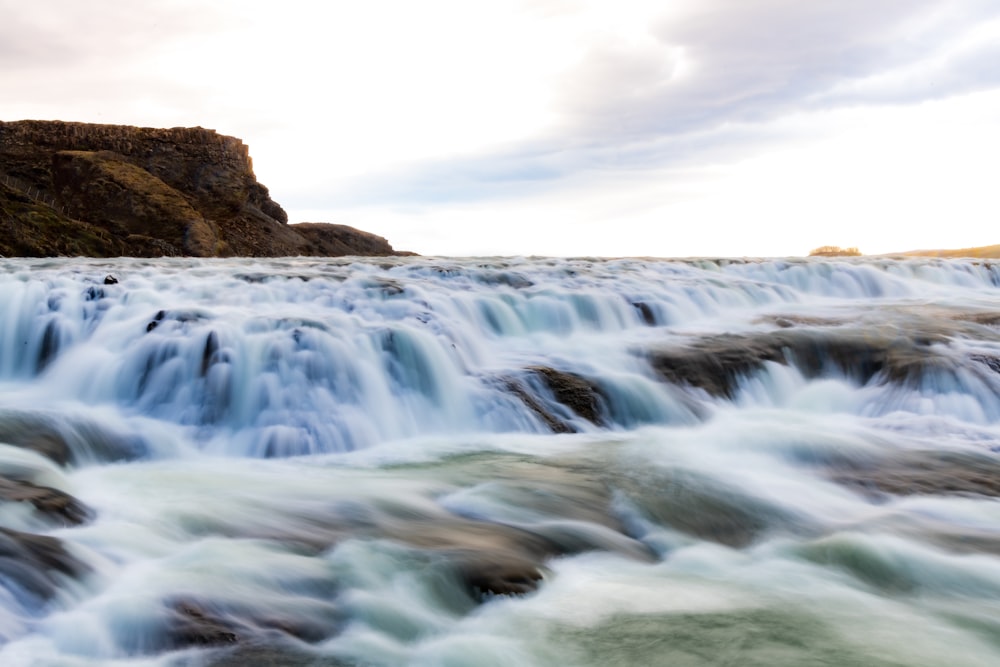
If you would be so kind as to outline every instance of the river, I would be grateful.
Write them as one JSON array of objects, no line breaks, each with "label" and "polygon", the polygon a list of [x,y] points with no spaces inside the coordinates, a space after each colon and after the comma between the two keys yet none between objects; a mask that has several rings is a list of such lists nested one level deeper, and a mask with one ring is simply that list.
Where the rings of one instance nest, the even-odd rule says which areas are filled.
[{"label": "river", "polygon": [[409,258],[365,259],[163,260],[1,259],[0,278],[0,662],[4,667],[493,666],[996,666],[1000,658],[1000,265],[966,259],[693,259]]}]

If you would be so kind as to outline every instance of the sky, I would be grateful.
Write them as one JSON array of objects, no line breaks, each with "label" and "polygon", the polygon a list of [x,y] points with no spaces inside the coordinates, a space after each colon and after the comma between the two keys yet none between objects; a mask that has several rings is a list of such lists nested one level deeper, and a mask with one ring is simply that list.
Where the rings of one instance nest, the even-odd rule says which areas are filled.
[{"label": "sky", "polygon": [[366,0],[362,2],[222,0],[0,0],[0,120],[49,119],[156,127],[201,126],[241,138],[249,147],[256,175],[295,222],[324,221],[350,225],[384,236],[397,248],[427,255],[682,256],[796,256],[822,245],[855,246],[867,254],[927,248],[956,248],[1000,243],[1000,2],[992,0]]}]

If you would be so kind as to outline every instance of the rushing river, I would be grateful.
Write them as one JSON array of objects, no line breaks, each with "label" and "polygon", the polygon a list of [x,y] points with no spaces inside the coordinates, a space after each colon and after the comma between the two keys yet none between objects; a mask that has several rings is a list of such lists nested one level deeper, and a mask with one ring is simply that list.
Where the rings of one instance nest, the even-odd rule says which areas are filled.
[{"label": "rushing river", "polygon": [[1000,267],[971,260],[624,260],[391,258],[367,260],[0,260],[0,665],[7,667],[181,666],[738,666],[997,666],[1000,658]]}]

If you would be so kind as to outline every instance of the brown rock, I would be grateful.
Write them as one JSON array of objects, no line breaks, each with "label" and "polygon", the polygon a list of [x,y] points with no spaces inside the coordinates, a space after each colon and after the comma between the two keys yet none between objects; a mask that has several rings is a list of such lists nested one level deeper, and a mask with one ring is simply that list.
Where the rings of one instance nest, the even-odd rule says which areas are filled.
[{"label": "brown rock", "polygon": [[890,457],[863,461],[843,461],[828,473],[832,480],[856,489],[867,495],[877,496],[881,494],[902,495],[950,495],[1000,497],[1000,458],[992,454],[980,453],[935,451],[913,451],[898,453]]},{"label": "brown rock", "polygon": [[292,226],[293,230],[310,241],[317,254],[323,256],[357,255],[366,256],[381,256],[397,254],[385,238],[344,225],[325,223],[299,223]]},{"label": "brown rock", "polygon": [[657,373],[666,381],[701,388],[713,396],[732,398],[742,378],[762,369],[766,361],[792,366],[808,377],[818,377],[835,370],[861,383],[872,381],[911,384],[918,381],[931,369],[952,370],[951,361],[935,352],[931,345],[948,340],[945,334],[931,331],[902,337],[892,332],[881,333],[864,330],[831,332],[818,329],[800,329],[779,323],[780,331],[743,334],[724,334],[700,339],[687,346],[653,351],[646,354]]},{"label": "brown rock", "polygon": [[80,577],[90,569],[66,550],[61,541],[56,538],[0,528],[0,577],[15,581],[18,586],[43,600],[47,600],[55,594],[62,577]]},{"label": "brown rock", "polygon": [[53,155],[52,180],[58,199],[72,218],[89,217],[99,210],[100,218],[92,221],[122,236],[133,235],[158,239],[177,249],[177,254],[200,256],[215,256],[221,249],[217,231],[188,202],[183,195],[146,170],[132,164],[117,154],[109,152],[61,151]]},{"label": "brown rock", "polygon": [[0,476],[0,501],[31,503],[38,512],[53,520],[64,525],[78,525],[86,521],[91,515],[91,511],[77,499],[67,493],[51,487],[39,486],[27,481],[11,479]]},{"label": "brown rock", "polygon": [[396,255],[385,239],[340,225],[315,224],[298,232],[287,224],[287,215],[255,178],[247,146],[238,139],[198,127],[163,129],[48,121],[0,122],[0,226],[8,233],[0,235],[0,254],[11,256],[85,255],[90,256],[146,256],[179,255],[207,256]]},{"label": "brown rock", "polygon": [[603,423],[600,407],[600,390],[594,383],[579,375],[565,371],[561,371],[548,367],[536,366],[527,369],[541,378],[553,393],[556,400],[570,408],[574,413],[592,423],[599,425]]}]

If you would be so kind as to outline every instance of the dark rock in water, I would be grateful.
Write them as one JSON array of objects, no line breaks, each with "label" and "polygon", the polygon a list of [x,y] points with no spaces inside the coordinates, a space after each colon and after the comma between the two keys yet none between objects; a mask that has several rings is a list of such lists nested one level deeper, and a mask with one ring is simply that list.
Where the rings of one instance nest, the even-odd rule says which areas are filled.
[{"label": "dark rock in water", "polygon": [[42,371],[48,366],[59,351],[59,330],[56,321],[50,321],[46,326],[43,335],[36,366],[37,371]]},{"label": "dark rock in water", "polygon": [[469,592],[478,600],[483,600],[492,595],[523,595],[536,590],[543,576],[538,563],[534,560],[507,557],[494,559],[479,557],[459,561],[457,568],[460,577]]},{"label": "dark rock in water", "polygon": [[876,497],[881,494],[902,495],[966,495],[1000,497],[1000,458],[984,454],[962,452],[928,451],[897,452],[893,457],[842,463],[828,473],[832,480]]},{"label": "dark rock in water", "polygon": [[213,615],[195,603],[187,601],[183,601],[175,604],[172,609],[173,613],[168,627],[169,643],[172,648],[181,648],[193,646],[205,646],[231,644],[237,642],[240,637],[237,632],[240,628],[234,624]]},{"label": "dark rock in water", "polygon": [[38,512],[55,521],[64,525],[78,525],[90,519],[92,515],[92,511],[74,497],[62,491],[50,487],[38,486],[30,482],[10,479],[0,476],[0,500],[10,502],[27,502],[32,504]]},{"label": "dark rock in water", "polygon": [[639,301],[641,302],[634,302],[631,304],[636,310],[645,324],[651,326],[655,326],[657,322],[655,315],[649,304]]},{"label": "dark rock in water", "polygon": [[828,327],[840,325],[846,323],[841,319],[822,317],[785,314],[787,315],[778,315],[761,317],[754,321],[757,323],[768,323],[783,328],[790,328],[799,326],[820,327]]},{"label": "dark rock in water", "polygon": [[632,474],[616,476],[616,482],[624,490],[635,507],[656,522],[697,538],[735,548],[744,548],[758,541],[763,534],[775,531],[798,533],[802,528],[798,518],[784,510],[699,474],[683,470],[651,471],[641,475]]},{"label": "dark rock in water", "polygon": [[168,601],[169,614],[162,645],[151,647],[158,649],[174,649],[195,646],[222,646],[239,643],[248,644],[296,640],[315,643],[334,635],[340,629],[341,619],[333,604],[317,602],[308,616],[294,617],[270,610],[264,601],[259,607],[236,607],[187,598]]},{"label": "dark rock in water", "polygon": [[544,422],[553,433],[571,433],[577,431],[571,425],[555,416],[549,411],[524,387],[515,380],[507,380],[505,384],[506,389],[517,397],[535,414]]},{"label": "dark rock in water", "polygon": [[143,453],[144,449],[140,441],[114,433],[93,422],[85,420],[27,412],[0,410],[0,442],[34,451],[63,467],[90,458],[102,461],[112,461],[130,459]]},{"label": "dark rock in water", "polygon": [[726,334],[698,340],[686,347],[649,352],[647,357],[659,375],[669,382],[701,388],[713,396],[732,398],[742,378],[762,369],[766,361],[793,366],[808,377],[817,377],[836,370],[863,384],[872,380],[915,383],[931,368],[953,370],[952,362],[936,353],[930,346],[948,340],[944,335],[927,334],[903,337],[867,332],[786,329],[781,331],[750,334]]},{"label": "dark rock in water", "polygon": [[215,331],[210,331],[205,343],[203,350],[200,371],[200,375],[204,377],[213,363],[217,359],[217,355],[219,350],[219,345],[218,336]]},{"label": "dark rock in water", "polygon": [[61,577],[77,578],[88,572],[89,568],[66,550],[61,541],[53,537],[31,534],[0,527],[0,581],[7,580],[41,600],[47,600],[54,595],[61,584]]},{"label": "dark rock in water", "polygon": [[558,370],[548,367],[536,366],[526,369],[541,378],[546,385],[553,393],[556,400],[570,408],[574,413],[592,423],[599,425],[603,423],[600,406],[600,391],[597,385],[583,377],[573,373]]},{"label": "dark rock in water", "polygon": [[104,278],[103,285],[111,285],[118,284],[117,278],[112,275],[108,275]]},{"label": "dark rock in water", "polygon": [[1000,357],[980,354],[971,355],[970,359],[985,365],[992,371],[996,373],[1000,373]]},{"label": "dark rock in water", "polygon": [[61,466],[67,465],[73,458],[70,447],[62,433],[41,419],[19,414],[8,414],[0,413],[0,442],[12,445],[33,451],[53,461]]},{"label": "dark rock in water", "polygon": [[231,648],[221,649],[206,659],[204,667],[363,667],[356,663],[343,661],[326,655],[319,655],[305,651],[301,646],[276,642],[266,644],[252,643],[243,643]]}]

